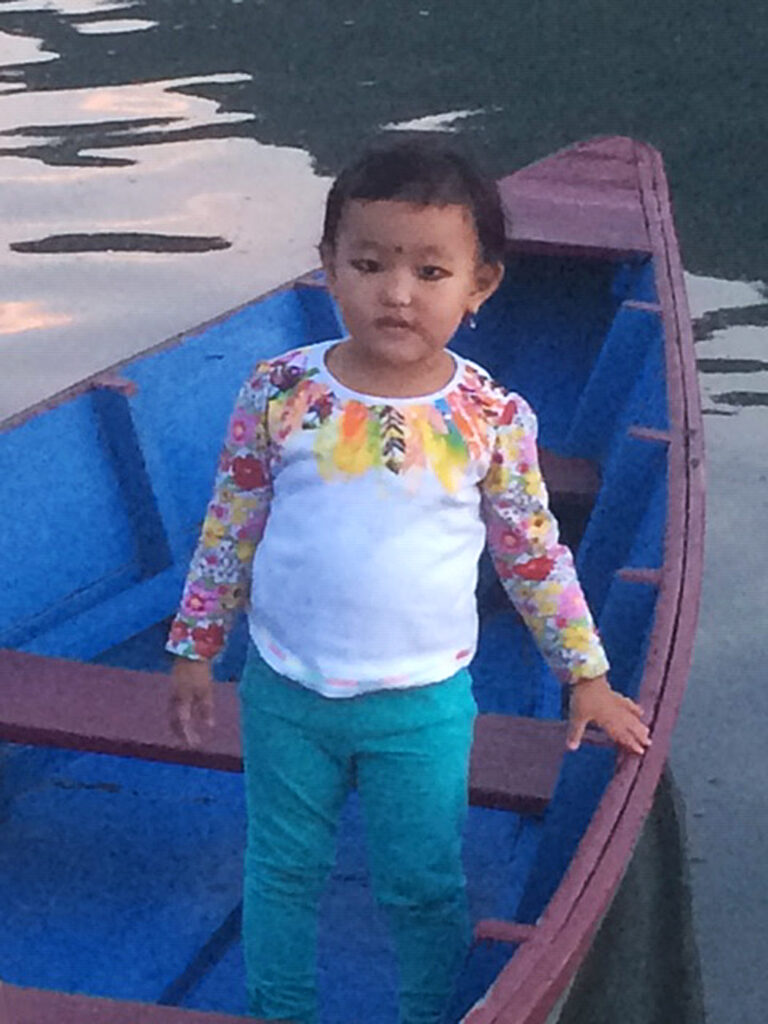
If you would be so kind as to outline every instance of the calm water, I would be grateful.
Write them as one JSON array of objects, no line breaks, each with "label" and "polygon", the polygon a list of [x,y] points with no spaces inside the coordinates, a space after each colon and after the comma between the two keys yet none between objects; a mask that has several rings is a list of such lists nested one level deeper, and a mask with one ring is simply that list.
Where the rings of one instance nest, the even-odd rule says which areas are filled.
[{"label": "calm water", "polygon": [[685,797],[696,920],[710,1022],[742,1021],[763,1023],[768,952],[766,759],[760,724],[768,719],[764,673],[768,562],[766,535],[768,420],[768,204],[763,170],[768,164],[768,15],[755,0],[645,0],[539,0],[534,4],[480,0],[102,0],[0,0],[0,418],[106,365],[229,308],[313,265],[327,180],[363,139],[384,126],[453,132],[499,175],[578,138],[614,132],[645,138],[664,151],[696,322],[710,471],[707,569],[694,671],[675,740],[672,765]]}]

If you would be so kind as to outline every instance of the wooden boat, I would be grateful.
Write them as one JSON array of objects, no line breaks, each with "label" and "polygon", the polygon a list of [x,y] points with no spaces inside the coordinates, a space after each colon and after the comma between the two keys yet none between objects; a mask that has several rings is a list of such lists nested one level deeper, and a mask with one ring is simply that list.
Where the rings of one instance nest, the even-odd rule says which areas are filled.
[{"label": "wooden boat", "polygon": [[[167,731],[164,639],[208,497],[217,453],[236,389],[254,360],[300,344],[338,336],[343,330],[320,277],[312,273],[202,327],[154,348],[6,422],[0,441],[3,523],[0,551],[5,596],[0,621],[4,809],[0,906],[7,938],[0,940],[0,1020],[5,1024],[227,1024],[243,1019],[242,972],[236,952],[243,814],[236,777],[240,762],[235,685],[220,683],[217,726],[200,750],[183,749]],[[453,1016],[470,1024],[538,1024],[554,1020],[626,867],[661,773],[690,664],[702,564],[703,512],[702,432],[689,317],[662,161],[649,145],[618,137],[580,143],[504,179],[499,184],[510,223],[510,265],[503,287],[481,313],[477,330],[457,337],[454,345],[527,397],[538,411],[544,473],[611,658],[613,683],[646,707],[654,743],[643,759],[617,760],[613,748],[593,729],[579,751],[565,754],[560,690],[484,565],[480,575],[481,643],[473,669],[481,711],[473,754],[467,861],[477,940],[458,984]],[[367,890],[353,799],[325,912],[320,981],[328,1020],[373,1022],[392,1019],[392,977]],[[223,680],[235,677],[244,643],[239,629],[218,669]],[[195,393],[203,385],[209,398],[202,419]]]}]

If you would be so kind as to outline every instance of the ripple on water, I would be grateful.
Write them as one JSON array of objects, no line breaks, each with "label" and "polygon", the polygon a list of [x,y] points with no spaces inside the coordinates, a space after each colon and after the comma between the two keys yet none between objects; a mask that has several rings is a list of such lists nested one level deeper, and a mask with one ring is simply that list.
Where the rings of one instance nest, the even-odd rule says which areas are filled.
[{"label": "ripple on water", "polygon": [[40,239],[11,243],[10,247],[13,252],[37,254],[46,253],[121,252],[192,253],[206,252],[229,248],[231,242],[219,236],[174,235],[144,232],[78,233],[47,236]]},{"label": "ripple on water", "polygon": [[23,36],[0,31],[0,94],[6,93],[24,88],[23,83],[18,81],[23,74],[23,67],[30,64],[53,61],[59,59],[59,54],[51,50],[45,49],[45,44],[42,40],[28,36]]},{"label": "ripple on water", "polygon": [[703,414],[708,415],[735,415],[739,409],[768,407],[768,362],[765,358],[768,348],[768,284],[761,282],[730,281],[688,274],[686,280],[694,326]]},{"label": "ripple on water", "polygon": [[111,20],[85,21],[73,22],[73,28],[81,34],[92,35],[115,34],[142,31],[158,26],[158,22],[138,19],[113,19]]},{"label": "ripple on water", "polygon": [[[0,156],[26,157],[51,165],[114,167],[132,165],[135,161],[119,154],[109,155],[112,150],[121,150],[130,145],[152,145],[242,134],[253,120],[253,114],[242,112],[221,112],[218,103],[183,91],[204,85],[249,80],[250,76],[242,74],[213,75],[88,89],[17,93],[7,98],[0,112]],[[25,178],[29,170],[18,166],[19,177]],[[2,180],[12,169],[6,168]]]},{"label": "ripple on water", "polygon": [[111,11],[131,9],[139,0],[6,0],[2,7],[2,13],[26,13],[48,11],[54,12],[69,16],[85,14],[89,15]]},{"label": "ripple on water", "polygon": [[[405,121],[387,123],[381,126],[382,130],[395,131],[424,131],[454,133],[460,130],[456,123],[485,113],[484,107],[476,109],[456,110],[421,117]],[[362,85],[375,85],[375,81],[365,81],[358,84]]]},{"label": "ripple on water", "polygon": [[246,74],[222,73],[97,88],[19,92],[3,98],[0,117],[0,419],[165,338],[223,312],[315,265],[327,179],[318,176],[308,152],[265,144],[239,134],[239,123],[253,115],[221,111],[217,100],[193,94],[198,86],[249,80]]}]

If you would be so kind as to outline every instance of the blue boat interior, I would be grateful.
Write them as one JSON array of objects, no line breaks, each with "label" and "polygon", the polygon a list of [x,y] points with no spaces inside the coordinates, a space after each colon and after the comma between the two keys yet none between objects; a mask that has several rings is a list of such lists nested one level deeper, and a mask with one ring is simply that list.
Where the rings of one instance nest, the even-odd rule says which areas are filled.
[{"label": "blue boat interior", "polygon": [[[257,301],[174,343],[137,357],[118,371],[137,386],[133,397],[103,386],[92,389],[0,435],[0,468],[6,517],[0,543],[6,601],[0,604],[0,647],[159,672],[170,668],[163,645],[210,492],[218,451],[237,389],[255,361],[294,347],[344,334],[333,303],[319,281],[294,286]],[[245,1014],[244,974],[238,933],[245,820],[241,778],[227,773],[99,755],[7,744],[0,747],[0,919],[0,977],[11,983]],[[561,455],[591,460],[599,469],[601,485],[593,499],[552,498],[609,653],[613,685],[633,696],[639,687],[656,603],[656,588],[617,577],[621,567],[662,567],[667,498],[666,445],[628,434],[629,426],[667,429],[665,346],[649,258],[614,261],[514,254],[499,292],[484,306],[474,330],[461,328],[452,345],[527,399],[538,413],[541,445]],[[564,757],[553,800],[542,818],[474,807],[469,812],[465,852],[472,914],[535,924],[560,882],[615,767],[612,749],[585,745]],[[338,862],[325,898],[320,963],[323,1022],[363,1020],[371,1023],[395,1020],[395,975],[390,946],[370,894],[358,806],[351,796],[340,831]],[[559,719],[564,712],[562,692],[483,557],[479,579],[480,645],[472,670],[480,710]],[[457,985],[454,1018],[480,997],[516,947],[501,942],[475,945]],[[246,633],[241,621],[216,669],[220,679],[238,677]]]}]

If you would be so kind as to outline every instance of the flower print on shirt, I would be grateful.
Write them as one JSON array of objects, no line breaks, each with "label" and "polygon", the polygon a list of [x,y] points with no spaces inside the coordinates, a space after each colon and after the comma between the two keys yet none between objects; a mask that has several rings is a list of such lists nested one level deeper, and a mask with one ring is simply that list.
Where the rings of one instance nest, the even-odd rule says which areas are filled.
[{"label": "flower print on shirt", "polygon": [[570,681],[597,676],[608,666],[567,547],[561,545],[538,464],[535,417],[525,400],[502,387],[473,365],[463,360],[457,382],[430,401],[368,402],[336,393],[333,380],[312,362],[311,346],[261,363],[240,390],[219,462],[215,486],[192,561],[179,612],[171,628],[168,649],[187,657],[212,658],[223,646],[235,612],[245,604],[250,589],[252,557],[264,530],[272,496],[272,482],[296,441],[308,442],[320,478],[333,483],[376,472],[388,480],[401,479],[416,501],[425,473],[430,473],[449,494],[468,486],[479,486],[488,545],[500,580],[558,677]]},{"label": "flower print on shirt", "polygon": [[379,429],[383,462],[387,469],[396,475],[401,472],[406,452],[406,424],[404,414],[395,407],[386,405],[379,408]]},{"label": "flower print on shirt", "polygon": [[229,424],[226,438],[218,463],[213,495],[206,512],[199,541],[192,558],[178,613],[173,622],[167,647],[176,654],[194,659],[210,659],[222,648],[235,614],[245,603],[249,589],[251,566],[254,550],[264,530],[272,494],[268,437],[266,430],[267,364],[261,364],[240,390]]},{"label": "flower print on shirt", "polygon": [[570,550],[560,543],[557,521],[549,509],[547,492],[539,469],[536,443],[537,425],[534,413],[520,396],[510,394],[496,421],[496,437],[489,471],[481,484],[483,517],[486,523],[489,551],[503,587],[535,638],[544,656],[558,677],[566,682],[595,677],[607,671],[608,663],[582,590],[578,582]]},{"label": "flower print on shirt", "polygon": [[[429,467],[447,490],[454,493],[458,488],[472,460],[478,458],[488,442],[488,424],[481,421],[478,410],[483,404],[472,398],[472,388],[465,386],[465,397],[423,403],[408,402],[400,406],[387,403],[369,403],[350,398],[342,400],[333,392],[332,383],[317,379],[319,369],[309,365],[306,351],[299,350],[281,358],[269,373],[270,394],[267,417],[269,434],[279,444],[284,444],[300,431],[314,431],[313,448],[320,474],[326,479],[353,477],[383,468],[397,476],[409,475],[411,488],[417,488],[421,474]],[[461,409],[468,402],[474,402],[462,418]],[[471,437],[464,436],[463,425]],[[471,421],[471,432],[466,426]]]}]

